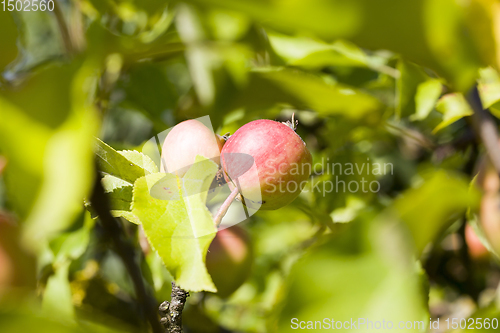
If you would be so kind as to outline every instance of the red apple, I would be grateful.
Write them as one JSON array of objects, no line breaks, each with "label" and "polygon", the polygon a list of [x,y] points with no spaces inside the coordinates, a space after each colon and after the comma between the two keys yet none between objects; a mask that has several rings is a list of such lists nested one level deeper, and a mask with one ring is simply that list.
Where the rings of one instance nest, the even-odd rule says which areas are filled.
[{"label": "red apple", "polygon": [[480,166],[480,171],[477,178],[478,183],[484,192],[481,201],[479,214],[480,220],[480,224],[489,243],[497,254],[500,254],[500,178],[489,161],[483,160]]},{"label": "red apple", "polygon": [[214,132],[199,121],[194,119],[182,122],[173,127],[166,137],[162,147],[161,164],[161,169],[163,172],[176,173],[179,177],[183,176],[194,162],[197,154],[213,160],[213,161],[220,165],[220,153],[223,143]]},{"label": "red apple", "polygon": [[228,297],[240,287],[249,276],[253,259],[253,253],[249,237],[245,230],[238,226],[233,226],[219,231],[210,245],[206,260],[207,269],[212,279],[218,290],[217,295],[223,298]]},{"label": "red apple", "polygon": [[228,140],[223,147],[221,162],[228,179],[229,186],[238,186],[246,206],[258,209],[273,210],[285,206],[294,200],[301,192],[311,172],[312,164],[312,159],[311,155],[302,139],[289,125],[271,120],[257,120],[246,124],[237,130]]},{"label": "red apple", "polygon": [[472,227],[468,223],[465,228],[465,239],[468,249],[469,254],[471,258],[478,260],[488,259],[490,255],[488,250],[482,243],[480,239]]}]

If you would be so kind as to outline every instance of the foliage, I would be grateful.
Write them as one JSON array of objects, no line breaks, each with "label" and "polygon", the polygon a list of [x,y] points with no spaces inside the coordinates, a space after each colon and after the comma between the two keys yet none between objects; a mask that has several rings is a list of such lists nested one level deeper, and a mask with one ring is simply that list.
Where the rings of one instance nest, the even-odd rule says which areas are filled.
[{"label": "foliage", "polygon": [[[464,224],[471,223],[481,235],[477,220],[481,192],[474,180],[486,152],[474,130],[475,86],[483,106],[500,119],[498,4],[493,0],[334,0],[287,1],[269,0],[101,1],[95,0],[55,1],[56,11],[0,12],[0,286],[0,332],[40,331],[61,332],[124,332],[148,331],[147,314],[128,264],[108,234],[98,205],[104,205],[119,222],[123,238],[135,248],[131,261],[140,264],[140,278],[159,303],[169,298],[172,280],[191,293],[183,315],[187,332],[289,332],[292,318],[313,322],[333,317],[338,321],[361,317],[377,320],[424,322],[423,332],[429,328],[429,319],[463,316],[474,318],[500,318],[499,263],[494,254],[485,262],[472,261],[463,240]],[[255,119],[289,120],[294,113],[299,122],[297,131],[313,155],[313,173],[299,199],[277,211],[260,211],[240,224],[251,236],[255,256],[250,277],[229,299],[220,298],[205,266],[206,252],[217,231],[211,220],[226,193],[210,188],[218,167],[200,155],[184,177],[161,173],[159,158],[150,150],[160,147],[167,129],[184,120],[209,116],[215,132],[224,135]],[[102,184],[106,200],[92,203],[95,177]],[[224,220],[228,225],[239,223],[241,218],[230,209]],[[14,228],[12,236],[3,229]]]}]

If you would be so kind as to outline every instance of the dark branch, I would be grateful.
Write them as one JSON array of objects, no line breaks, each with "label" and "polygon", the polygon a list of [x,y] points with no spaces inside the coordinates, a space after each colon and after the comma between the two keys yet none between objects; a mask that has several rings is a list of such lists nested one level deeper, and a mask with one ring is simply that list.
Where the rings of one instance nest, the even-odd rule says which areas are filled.
[{"label": "dark branch", "polygon": [[189,293],[176,285],[173,281],[172,283],[171,302],[166,301],[161,304],[159,309],[161,314],[163,315],[161,322],[165,327],[167,333],[182,333],[182,313],[186,300],[189,295]]},{"label": "dark branch", "polygon": [[99,175],[96,175],[96,179],[93,191],[90,198],[91,206],[99,216],[99,219],[106,234],[113,242],[114,249],[123,262],[132,280],[138,303],[142,309],[144,315],[149,323],[154,333],[164,333],[160,323],[156,308],[156,301],[148,292],[142,276],[141,269],[135,258],[136,258],[135,248],[125,236],[121,223],[114,218],[109,211],[108,201],[101,183]]},{"label": "dark branch", "polygon": [[468,100],[474,112],[471,118],[472,118],[473,126],[476,134],[480,139],[484,145],[490,160],[496,171],[500,176],[500,152],[498,132],[497,131],[497,127],[493,118],[489,112],[483,108],[477,88],[475,86],[469,94]]},{"label": "dark branch", "polygon": [[74,52],[73,44],[70,35],[68,27],[64,17],[64,15],[60,7],[61,5],[59,1],[56,1],[55,4],[53,12],[57,22],[63,43],[65,50],[68,55],[72,55]]}]

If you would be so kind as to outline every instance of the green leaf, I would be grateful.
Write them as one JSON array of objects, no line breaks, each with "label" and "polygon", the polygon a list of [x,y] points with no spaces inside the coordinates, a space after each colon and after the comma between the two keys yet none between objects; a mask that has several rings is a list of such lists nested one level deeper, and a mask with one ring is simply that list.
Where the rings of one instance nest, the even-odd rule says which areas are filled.
[{"label": "green leaf", "polygon": [[[112,215],[115,217],[121,217],[135,224],[141,224],[140,220],[131,212],[131,206],[133,195],[133,187],[131,183],[132,179],[141,175],[157,173],[158,168],[154,161],[148,156],[138,151],[116,151],[98,139],[98,146],[99,166],[104,167],[103,171],[112,173],[104,175],[102,183],[109,200]],[[121,174],[126,180],[119,178]],[[134,174],[126,174],[130,172]]]},{"label": "green leaf", "polygon": [[44,292],[42,305],[43,311],[47,316],[56,316],[59,320],[71,322],[75,315],[74,310],[68,274],[70,264],[70,260],[56,268],[56,273],[49,278]]},{"label": "green leaf", "polygon": [[[121,217],[135,224],[140,224],[140,220],[131,212],[131,206],[133,195],[133,186],[129,183],[119,178],[109,175],[105,175],[101,181],[108,197],[111,213],[115,217]],[[137,157],[139,154],[132,154]],[[151,170],[155,169],[151,167]]]},{"label": "green leaf", "polygon": [[482,103],[484,108],[490,108],[490,110],[497,118],[500,117],[500,76],[497,70],[490,67],[479,70],[480,79],[478,81],[478,86],[477,86]]},{"label": "green leaf", "polygon": [[378,99],[353,87],[336,83],[328,83],[319,77],[314,75],[297,70],[272,68],[263,70],[252,71],[249,86],[245,92],[236,102],[235,109],[244,106],[253,109],[269,108],[278,104],[288,104],[300,109],[311,109],[322,115],[329,115],[336,114],[355,119],[360,119],[381,110],[384,106]]},{"label": "green leaf", "polygon": [[[112,174],[107,174],[102,178],[102,183],[109,200],[112,215],[115,217],[121,217],[135,224],[141,224],[140,220],[131,211],[131,206],[133,195],[133,187],[131,182],[135,177],[139,178],[141,175],[157,173],[158,168],[154,161],[148,156],[138,151],[116,151],[98,139],[98,160],[102,171],[109,172]],[[126,179],[119,178],[120,176]]]},{"label": "green leaf", "polygon": [[247,45],[232,43],[215,43],[209,39],[208,23],[204,11],[192,6],[184,4],[178,8],[178,13],[176,18],[179,35],[186,46],[186,57],[194,90],[201,105],[206,108],[217,110],[211,114],[213,123],[219,123],[220,107],[227,104],[228,96],[233,95],[236,88],[242,86],[247,82],[248,70],[248,65],[253,55]]},{"label": "green leaf", "polygon": [[[96,146],[95,151],[99,168],[103,172],[116,177],[125,181],[131,185],[139,178],[149,173],[144,170],[143,168],[127,158],[122,153],[118,152],[108,145],[99,139],[96,139]],[[133,156],[136,160],[137,156]],[[147,161],[146,165],[150,163]]]},{"label": "green leaf", "polygon": [[138,217],[134,215],[131,211],[121,210],[112,210],[110,211],[113,217],[121,217],[127,220],[132,223],[139,225],[141,224],[141,222]]},{"label": "green leaf", "polygon": [[[308,329],[320,331],[320,326],[314,326],[316,321],[320,321],[323,326],[325,317],[331,323],[332,318],[336,322],[348,322],[348,327],[342,331],[372,331],[369,325],[358,323],[359,318],[365,318],[366,320],[392,322],[395,329],[400,321],[422,321],[420,331],[424,331],[428,320],[425,299],[422,295],[422,287],[417,265],[413,261],[411,254],[402,233],[396,228],[384,224],[378,219],[368,218],[347,225],[345,231],[327,240],[320,246],[313,249],[297,262],[290,275],[290,283],[286,291],[277,331],[281,333],[297,331],[292,318],[307,322],[301,325],[306,328],[308,320],[312,325]],[[323,331],[333,327],[322,326]],[[351,321],[356,322],[355,328],[351,326]]]},{"label": "green leaf", "polygon": [[[390,0],[373,1],[369,0],[343,0],[331,1],[327,0],[297,1],[263,0],[190,0],[189,2],[211,7],[230,9],[244,13],[263,25],[284,33],[310,35],[330,41],[341,39],[349,40],[366,49],[375,50],[388,50],[402,55],[409,60],[432,69],[451,81],[457,91],[465,91],[473,85],[476,78],[477,69],[486,64],[494,64],[495,42],[491,26],[491,8],[477,8],[482,6],[478,0],[465,3],[458,3],[453,0],[410,0],[406,1]],[[476,22],[486,22],[480,25]]]},{"label": "green leaf", "polygon": [[[425,34],[426,41],[432,55],[435,59],[437,65],[431,67],[438,69],[439,72],[453,83],[456,90],[461,91],[466,91],[474,84],[477,77],[477,71],[485,62],[492,59],[485,59],[484,54],[479,53],[477,46],[479,42],[479,38],[472,39],[475,23],[467,23],[466,16],[473,12],[476,16],[474,20],[487,21],[487,11],[478,11],[474,10],[476,0],[472,1],[463,7],[453,0],[436,0],[432,1],[426,1],[423,7],[424,12]],[[492,39],[492,35],[486,33],[486,28],[480,38],[486,43],[492,43],[487,49],[492,50],[491,46],[495,45]]]},{"label": "green leaf", "polygon": [[464,94],[458,93],[452,93],[443,96],[439,99],[436,105],[436,110],[443,114],[443,119],[441,123],[436,126],[433,131],[435,133],[444,128],[450,125],[463,117],[472,115],[473,111],[463,95]]},{"label": "green leaf", "polygon": [[400,71],[400,75],[397,81],[398,102],[397,109],[397,113],[399,117],[407,117],[414,114],[416,110],[416,102],[415,97],[419,85],[425,82],[429,79],[428,75],[422,70],[422,68],[414,64],[401,59],[398,63],[397,69]]},{"label": "green leaf", "polygon": [[[209,245],[214,237],[216,230],[210,213],[205,205],[208,189],[218,169],[216,163],[197,155],[195,162],[182,179],[172,174],[157,173],[138,179],[134,186],[132,213],[140,219],[146,235],[150,243],[161,258],[178,285],[187,290],[194,291],[217,291],[206,269],[205,260]],[[174,180],[178,190],[182,195],[176,199],[163,200],[151,195],[152,187],[164,178]]]},{"label": "green leaf", "polygon": [[386,66],[387,59],[376,55],[369,55],[351,42],[340,40],[330,43],[315,39],[302,37],[292,37],[272,32],[268,32],[269,39],[272,47],[279,56],[286,60],[289,65],[300,67],[307,69],[319,69],[329,66],[343,66],[368,68],[390,74],[397,77],[397,71],[392,68]]},{"label": "green leaf", "polygon": [[417,120],[422,120],[426,118],[434,108],[442,92],[442,84],[441,80],[437,79],[430,79],[418,85],[415,97],[415,102],[416,110],[415,114],[410,116],[410,120],[414,121]]},{"label": "green leaf", "polygon": [[63,127],[53,135],[47,145],[44,164],[44,181],[39,193],[37,201],[33,208],[29,217],[26,222],[24,241],[28,246],[35,246],[40,240],[50,236],[70,225],[74,217],[81,211],[83,198],[88,194],[93,177],[93,167],[92,138],[96,131],[97,120],[91,109],[83,113],[78,113],[70,117]]},{"label": "green leaf", "polygon": [[[4,333],[32,332],[43,333],[83,333],[87,332],[102,333],[122,333],[130,330],[115,322],[113,324],[115,328],[98,323],[85,320],[80,321],[78,325],[70,325],[66,322],[61,322],[58,313],[53,313],[47,316],[43,316],[38,313],[38,308],[35,310],[31,304],[21,304],[29,302],[16,301],[16,306],[12,308],[12,302],[9,306],[0,308],[0,331]],[[108,321],[107,325],[111,325]]]},{"label": "green leaf", "polygon": [[[49,11],[35,10],[28,11],[22,10],[8,13],[14,17],[19,30],[19,38],[15,50],[20,49],[17,58],[7,68],[5,75],[7,79],[16,79],[22,76],[38,66],[64,54],[64,48],[63,41],[59,36],[59,32],[55,15]],[[61,83],[55,82],[54,85],[58,85]],[[50,118],[50,114],[45,115]],[[1,20],[7,19],[3,17]],[[55,108],[59,107],[56,104]],[[29,103],[33,101],[26,101]],[[11,53],[7,51],[7,54]]]},{"label": "green leaf", "polygon": [[443,231],[456,219],[470,207],[474,207],[477,205],[479,198],[477,191],[469,188],[469,183],[461,177],[454,174],[443,171],[438,171],[426,177],[425,181],[420,187],[408,190],[399,198],[394,203],[395,212],[408,228],[413,238],[418,257],[422,252],[427,244],[433,241],[439,233]]},{"label": "green leaf", "polygon": [[469,212],[468,217],[468,222],[472,227],[475,233],[478,237],[486,249],[500,259],[500,253],[498,253],[488,239],[485,234],[485,232],[479,223],[479,218],[477,214],[475,213]]},{"label": "green leaf", "polygon": [[[42,70],[22,83],[23,89],[4,89],[4,95],[9,102],[2,99],[0,111],[3,120],[0,124],[0,147],[5,153],[13,168],[6,171],[6,182],[9,195],[13,198],[14,207],[24,221],[23,238],[24,245],[31,250],[43,248],[48,240],[58,232],[68,227],[81,211],[83,199],[89,191],[93,177],[93,167],[92,138],[96,134],[99,122],[95,109],[88,103],[87,94],[95,81],[95,68],[89,63],[77,63],[70,66],[49,67]],[[55,110],[48,119],[43,119],[40,109]],[[51,89],[57,90],[58,98],[50,98]]]},{"label": "green leaf", "polygon": [[109,202],[111,210],[119,210],[130,211],[130,206],[132,201],[132,197],[133,187],[131,186],[126,186],[114,189],[112,192],[107,192],[110,202]]},{"label": "green leaf", "polygon": [[146,170],[147,172],[151,173],[155,173],[159,172],[158,167],[154,161],[148,156],[143,154],[143,153],[133,150],[125,150],[121,151],[117,152],[119,153],[135,164]]},{"label": "green leaf", "polygon": [[5,156],[8,157],[11,168],[6,169],[5,174],[5,181],[8,195],[12,203],[14,208],[21,218],[26,218],[34,202],[42,180],[43,174],[44,155],[47,143],[49,140],[51,133],[49,128],[35,121],[23,113],[23,111],[0,96],[0,135],[0,149]]},{"label": "green leaf", "polygon": [[62,234],[50,242],[50,247],[55,257],[53,263],[56,265],[63,263],[68,259],[76,259],[82,255],[88,246],[90,238],[90,232],[94,225],[95,220],[91,218],[90,213],[86,212],[85,217],[84,226],[75,231]]},{"label": "green leaf", "polygon": [[167,80],[163,68],[157,65],[149,63],[140,63],[134,65],[126,74],[126,80],[120,81],[123,88],[127,96],[125,102],[132,105],[145,113],[152,120],[161,122],[163,112],[167,110],[175,108],[178,97],[173,84]]},{"label": "green leaf", "polygon": [[127,182],[119,178],[109,175],[105,175],[102,180],[103,187],[105,191],[108,196],[111,210],[122,211],[130,211],[131,210],[130,206],[132,201],[132,196],[133,186]]},{"label": "green leaf", "polygon": [[107,174],[105,174],[101,181],[104,189],[106,193],[112,192],[116,189],[119,189],[128,186],[132,186],[127,182],[117,177]]}]

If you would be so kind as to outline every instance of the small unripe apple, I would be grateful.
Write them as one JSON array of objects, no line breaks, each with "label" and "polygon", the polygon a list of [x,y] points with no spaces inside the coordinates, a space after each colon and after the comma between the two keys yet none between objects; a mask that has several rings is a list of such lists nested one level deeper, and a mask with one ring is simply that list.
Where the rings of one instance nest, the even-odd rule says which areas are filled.
[{"label": "small unripe apple", "polygon": [[301,192],[311,172],[312,164],[312,157],[304,142],[290,125],[270,120],[255,120],[239,128],[228,140],[222,150],[221,164],[228,179],[229,186],[238,186],[246,206],[258,209],[273,210],[285,206],[294,200]]},{"label": "small unripe apple", "polygon": [[500,179],[491,163],[487,159],[483,159],[479,167],[480,170],[477,179],[478,184],[483,190],[483,196],[481,200],[479,214],[480,226],[484,232],[484,236],[492,247],[496,254],[500,254]]},{"label": "small unripe apple", "polygon": [[220,164],[220,153],[223,143],[215,133],[198,120],[191,119],[180,123],[173,127],[168,134],[162,146],[161,163],[161,172],[176,173],[179,177],[183,176],[194,162],[197,154],[213,160],[215,163]]},{"label": "small unripe apple", "polygon": [[206,260],[207,269],[214,283],[218,290],[217,295],[223,298],[230,296],[235,291],[243,284],[250,274],[253,258],[253,253],[249,237],[245,230],[238,226],[234,226],[219,231],[210,245]]},{"label": "small unripe apple", "polygon": [[488,250],[482,243],[480,239],[472,227],[468,223],[465,228],[465,239],[470,257],[477,260],[483,260],[489,258],[490,254]]}]

